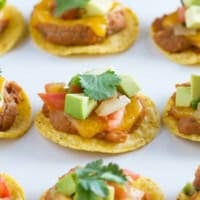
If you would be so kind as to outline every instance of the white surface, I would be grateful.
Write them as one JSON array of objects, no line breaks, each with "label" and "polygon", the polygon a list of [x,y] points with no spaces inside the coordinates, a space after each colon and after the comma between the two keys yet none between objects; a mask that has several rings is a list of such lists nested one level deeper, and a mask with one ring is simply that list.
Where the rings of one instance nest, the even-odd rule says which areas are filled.
[{"label": "white surface", "polygon": [[[10,80],[15,80],[25,88],[31,100],[33,111],[33,116],[40,108],[42,104],[36,93],[43,91],[43,86],[46,82],[53,81],[68,81],[72,75],[89,68],[98,68],[113,65],[119,72],[132,74],[140,85],[144,93],[152,98],[156,103],[161,113],[167,99],[174,92],[174,83],[188,81],[191,73],[198,73],[200,69],[197,67],[187,67],[178,65],[165,58],[154,46],[149,35],[149,26],[154,18],[174,9],[179,5],[179,0],[169,0],[165,1],[157,0],[124,0],[123,2],[131,7],[137,14],[140,20],[141,27],[139,37],[134,46],[124,53],[115,55],[100,56],[90,57],[92,56],[62,58],[53,56],[39,49],[28,39],[22,44],[4,56],[0,57],[0,65],[3,71],[3,75]],[[28,200],[36,200],[48,188],[53,185],[59,176],[75,165],[85,163],[95,159],[102,158],[107,162],[114,161],[125,167],[130,168],[139,173],[152,178],[161,186],[166,195],[166,199],[173,200],[186,181],[192,180],[194,171],[199,163],[199,144],[183,140],[172,136],[165,128],[161,128],[159,135],[155,139],[152,143],[137,151],[120,155],[107,155],[94,153],[80,152],[64,148],[52,143],[39,135],[33,125],[29,132],[23,137],[18,140],[8,141],[0,141],[0,170],[8,173],[14,176],[20,183],[24,189]],[[32,7],[37,0],[10,0],[10,2],[18,7],[28,20]]]}]

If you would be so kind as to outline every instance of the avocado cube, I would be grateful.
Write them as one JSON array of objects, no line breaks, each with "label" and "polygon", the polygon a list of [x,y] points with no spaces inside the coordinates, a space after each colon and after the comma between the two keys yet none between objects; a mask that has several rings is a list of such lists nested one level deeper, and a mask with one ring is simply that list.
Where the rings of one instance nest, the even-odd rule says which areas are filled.
[{"label": "avocado cube", "polygon": [[200,6],[193,5],[191,6],[187,9],[185,13],[186,25],[187,28],[199,29],[200,27]]},{"label": "avocado cube", "polygon": [[104,15],[112,8],[113,4],[113,0],[90,0],[85,7],[86,11],[86,15],[88,16],[103,15]]},{"label": "avocado cube", "polygon": [[187,7],[191,6],[192,5],[200,5],[200,0],[182,0],[182,3]]},{"label": "avocado cube", "polygon": [[[93,193],[86,193],[88,194],[84,193],[84,197],[87,197],[87,199],[94,200],[106,200],[102,198],[103,197],[98,196]],[[79,193],[76,193],[73,198],[73,200],[77,200],[81,199],[81,196],[80,198]]]},{"label": "avocado cube", "polygon": [[196,99],[200,97],[200,75],[192,75],[191,78],[191,94],[192,100]]},{"label": "avocado cube", "polygon": [[115,198],[115,191],[113,187],[112,186],[108,186],[108,189],[109,193],[107,197],[106,196],[105,200],[114,200]]},{"label": "avocado cube", "polygon": [[75,174],[73,173],[69,173],[71,174],[68,174],[60,179],[56,185],[56,187],[58,191],[59,192],[67,196],[68,197],[69,197],[73,194],[75,193],[76,189],[76,184],[77,186],[75,179]]},{"label": "avocado cube", "polygon": [[131,76],[127,75],[120,75],[121,82],[120,82],[119,86],[119,90],[123,93],[129,97],[131,97],[135,95],[140,89],[140,88],[136,82]]},{"label": "avocado cube", "polygon": [[66,114],[68,114],[73,117],[77,119],[83,120],[86,119],[95,107],[97,104],[97,102],[96,101],[91,99],[83,94],[66,94],[65,101],[65,105],[64,110]]},{"label": "avocado cube", "polygon": [[200,0],[190,0],[192,1],[192,5],[200,5]]},{"label": "avocado cube", "polygon": [[176,92],[176,96],[175,103],[177,107],[189,107],[191,103],[191,87],[187,87],[181,86],[182,87],[177,87]]}]

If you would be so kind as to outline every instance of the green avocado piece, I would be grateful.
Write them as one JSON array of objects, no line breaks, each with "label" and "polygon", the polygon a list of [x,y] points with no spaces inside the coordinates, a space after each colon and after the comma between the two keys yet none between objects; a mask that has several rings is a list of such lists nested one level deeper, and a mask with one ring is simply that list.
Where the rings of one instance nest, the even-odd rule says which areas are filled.
[{"label": "green avocado piece", "polygon": [[191,195],[196,192],[196,190],[192,183],[185,183],[187,184],[183,187],[182,192],[187,195]]},{"label": "green avocado piece", "polygon": [[86,11],[86,15],[88,16],[103,15],[104,15],[112,8],[113,4],[113,0],[90,0],[85,7]]},{"label": "green avocado piece", "polygon": [[119,76],[121,80],[121,81],[119,85],[119,90],[123,93],[129,97],[131,97],[135,95],[140,89],[140,88],[136,82],[131,76],[127,75],[121,75]]},{"label": "green avocado piece", "polygon": [[76,185],[75,176],[76,176],[75,173],[71,173],[69,174],[68,174],[61,178],[56,185],[56,187],[58,191],[59,192],[67,196],[68,197],[72,196],[71,195],[75,193],[77,184]]},{"label": "green avocado piece", "polygon": [[4,6],[6,2],[6,0],[0,0],[0,8],[1,10]]},{"label": "green avocado piece", "polygon": [[190,107],[191,101],[191,87],[181,86],[179,87],[177,87],[176,92],[176,96],[175,103],[177,107]]},{"label": "green avocado piece", "polygon": [[200,6],[193,5],[191,6],[187,9],[185,13],[186,25],[187,28],[199,29],[200,27]]},{"label": "green avocado piece", "polygon": [[91,99],[83,94],[67,94],[65,98],[65,103],[64,112],[77,119],[83,120],[86,119],[95,107],[97,104],[97,102],[96,101]]},{"label": "green avocado piece", "polygon": [[191,94],[192,100],[194,100],[200,97],[200,75],[192,75],[191,78]]},{"label": "green avocado piece", "polygon": [[107,197],[106,196],[105,200],[114,200],[115,196],[115,191],[113,187],[112,186],[108,186],[108,189],[109,193]]}]

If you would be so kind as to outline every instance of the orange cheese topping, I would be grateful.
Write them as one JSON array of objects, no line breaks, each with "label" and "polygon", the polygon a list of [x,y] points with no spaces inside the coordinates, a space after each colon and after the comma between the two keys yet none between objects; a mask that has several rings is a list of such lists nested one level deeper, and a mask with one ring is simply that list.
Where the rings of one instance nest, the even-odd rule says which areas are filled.
[{"label": "orange cheese topping", "polygon": [[39,23],[45,23],[54,24],[62,26],[67,26],[82,25],[90,27],[96,35],[101,37],[105,37],[107,29],[107,23],[106,16],[95,16],[85,17],[78,19],[68,20],[64,20],[56,17],[52,15],[52,11],[50,5],[54,2],[51,0],[42,0],[41,3],[37,4],[35,7],[32,15],[33,25],[35,25]]},{"label": "orange cheese topping", "polygon": [[[93,137],[97,134],[105,131],[107,127],[106,126],[107,122],[106,124],[105,120],[99,117],[94,113],[84,120],[76,120],[77,126],[79,133],[82,137],[88,138],[92,138]],[[135,97],[133,97],[132,96],[131,101],[126,107],[125,113],[121,124],[117,130],[127,131],[131,129],[131,128],[137,120],[140,115],[141,114],[143,109],[141,104],[139,100]]]}]

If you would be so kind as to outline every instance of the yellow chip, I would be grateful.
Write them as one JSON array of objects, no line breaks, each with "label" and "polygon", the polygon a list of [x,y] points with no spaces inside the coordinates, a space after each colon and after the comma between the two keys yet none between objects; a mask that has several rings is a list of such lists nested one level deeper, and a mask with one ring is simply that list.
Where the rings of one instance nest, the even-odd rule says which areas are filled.
[{"label": "yellow chip", "polygon": [[175,53],[171,53],[164,50],[158,45],[154,39],[154,34],[155,34],[152,27],[151,26],[151,31],[150,29],[152,39],[154,40],[154,43],[161,52],[167,57],[171,60],[179,64],[186,65],[195,65],[200,63],[200,55],[199,53],[195,53],[195,52],[191,50],[187,50],[183,52]]},{"label": "yellow chip", "polygon": [[30,29],[31,35],[35,43],[40,47],[50,53],[60,56],[65,56],[74,54],[108,54],[122,52],[126,50],[133,44],[137,37],[139,30],[139,23],[137,17],[130,9],[126,8],[126,17],[127,27],[123,30],[118,33],[114,34],[113,35],[108,37],[101,43],[96,44],[92,45],[78,46],[68,46],[56,45],[49,42],[42,36],[42,34],[33,27],[33,23],[34,22],[30,21]]},{"label": "yellow chip", "polygon": [[131,151],[140,148],[145,145],[152,141],[157,134],[159,128],[160,120],[159,115],[153,102],[147,97],[141,95],[139,97],[143,99],[146,113],[144,118],[139,127],[132,133],[128,137],[125,143],[117,143],[117,144],[104,141],[99,139],[94,138],[88,139],[74,134],[70,134],[58,131],[53,128],[48,118],[45,117],[42,112],[38,113],[35,118],[35,125],[39,132],[45,137],[62,146],[67,147],[74,149],[95,152],[110,153],[114,154],[115,153],[121,153]]},{"label": "yellow chip", "polygon": [[[148,178],[141,176],[136,180],[135,180],[133,184],[133,188],[135,188],[145,192],[150,198],[150,199],[155,200],[165,200],[165,197],[161,189],[160,188],[155,182]],[[41,196],[40,200],[45,200],[45,197],[46,193],[45,193]]]},{"label": "yellow chip", "polygon": [[0,131],[0,139],[8,139],[17,138],[25,134],[26,132],[29,128],[31,124],[32,119],[31,112],[31,106],[29,100],[27,96],[23,90],[21,90],[20,95],[22,99],[22,101],[18,104],[17,105],[17,115],[13,124],[8,130],[4,131]]},{"label": "yellow chip", "polygon": [[170,131],[172,133],[175,135],[188,140],[196,141],[200,142],[200,135],[195,134],[191,134],[193,133],[187,135],[187,134],[180,133],[178,129],[177,123],[178,123],[173,117],[168,114],[169,111],[172,107],[174,103],[173,102],[172,96],[168,101],[165,107],[163,112],[162,119],[164,123]]},{"label": "yellow chip", "polygon": [[3,177],[4,181],[5,180],[10,192],[11,192],[11,193],[12,198],[10,199],[17,200],[24,200],[25,198],[24,192],[20,185],[10,176],[4,173],[1,174],[0,172],[0,177]]},{"label": "yellow chip", "polygon": [[5,13],[9,20],[8,26],[6,28],[1,34],[0,32],[0,55],[5,53],[15,46],[20,40],[23,36],[25,32],[25,22],[23,17],[21,13],[13,6],[7,5],[9,6],[5,6],[1,12]]}]

